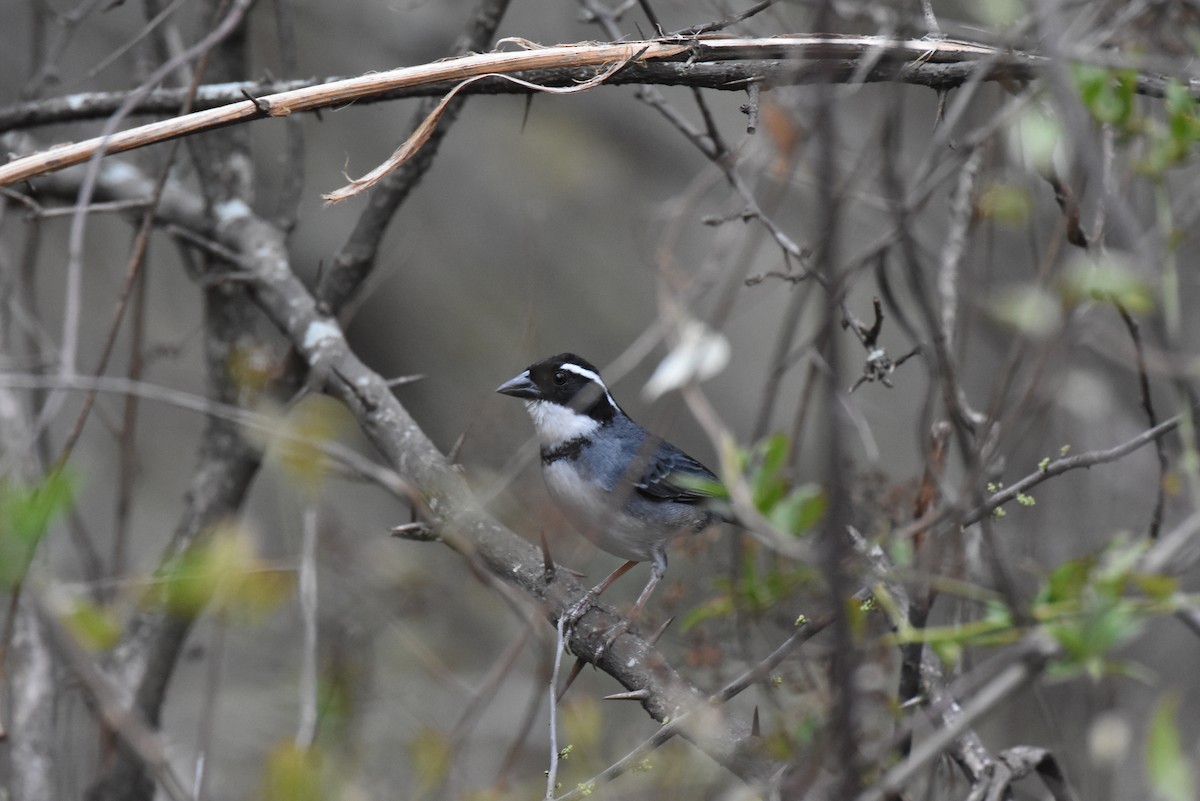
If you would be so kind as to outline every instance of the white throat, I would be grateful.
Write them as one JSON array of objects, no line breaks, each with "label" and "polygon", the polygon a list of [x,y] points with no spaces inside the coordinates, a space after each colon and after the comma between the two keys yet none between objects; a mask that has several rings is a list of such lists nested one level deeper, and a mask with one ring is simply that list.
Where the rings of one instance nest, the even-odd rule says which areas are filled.
[{"label": "white throat", "polygon": [[538,400],[525,401],[526,408],[533,422],[541,444],[548,447],[554,447],[576,438],[588,435],[600,427],[600,423],[587,415],[575,410],[550,401]]}]

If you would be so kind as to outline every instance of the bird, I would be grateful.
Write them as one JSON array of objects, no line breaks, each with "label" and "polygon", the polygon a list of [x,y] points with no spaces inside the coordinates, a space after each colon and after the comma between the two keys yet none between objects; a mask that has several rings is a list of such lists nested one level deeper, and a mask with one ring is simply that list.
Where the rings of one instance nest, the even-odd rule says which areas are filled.
[{"label": "bird", "polygon": [[549,494],[574,527],[599,548],[626,561],[566,613],[576,621],[606,588],[640,562],[650,562],[650,578],[627,617],[634,622],[667,569],[667,546],[678,536],[729,519],[714,502],[724,494],[719,479],[710,469],[668,441],[651,433],[630,418],[616,401],[594,364],[569,351],[540,360],[498,387],[495,392],[523,400],[539,441],[543,477]]}]

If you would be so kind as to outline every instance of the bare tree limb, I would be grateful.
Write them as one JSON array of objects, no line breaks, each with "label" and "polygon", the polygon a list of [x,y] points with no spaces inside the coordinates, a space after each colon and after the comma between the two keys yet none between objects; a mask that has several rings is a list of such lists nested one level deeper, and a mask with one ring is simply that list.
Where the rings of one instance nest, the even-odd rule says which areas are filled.
[{"label": "bare tree limb", "polygon": [[[788,59],[746,59],[720,62],[656,62],[632,63],[605,82],[610,85],[674,85],[742,92],[752,85],[766,88],[813,83],[822,78],[805,62]],[[61,123],[103,119],[118,109],[132,94],[126,91],[96,91],[16,103],[0,108],[0,133]],[[885,62],[856,77],[865,82],[895,81],[937,89],[959,86],[981,70],[992,80],[1017,80],[1035,77],[1037,71],[1021,63],[989,65],[978,62],[942,63],[912,62],[899,66]],[[242,81],[203,85],[196,94],[195,109],[208,110],[246,101],[246,94],[258,101],[267,96],[299,91],[350,80],[344,76],[274,81]],[[570,86],[595,78],[602,66],[586,66],[521,70],[508,73],[527,82],[549,87]],[[441,97],[456,86],[453,81],[445,80],[394,88],[354,100],[357,106],[417,97]],[[154,90],[133,104],[129,115],[175,114],[185,96],[182,89],[164,88]],[[530,95],[530,88],[499,78],[486,77],[461,89],[459,95]],[[856,75],[860,65],[854,58],[830,62],[833,73],[845,81]],[[1166,82],[1149,85],[1146,94],[1154,97],[1165,91]]]},{"label": "bare tree limb", "polygon": [[[440,530],[444,541],[501,581],[512,586],[543,607],[548,619],[555,620],[584,594],[584,588],[562,570],[547,578],[538,550],[481,511],[460,474],[453,468],[399,403],[383,378],[368,369],[351,351],[336,321],[324,314],[298,279],[274,260],[266,258],[256,269],[253,294],[257,304],[286,336],[313,373],[325,377],[327,390],[348,405],[368,438],[397,472],[423,494],[431,523]],[[572,632],[571,651],[595,663],[629,690],[647,690],[643,706],[656,721],[676,717],[688,709],[709,706],[705,694],[681,678],[655,650],[638,637],[622,636],[607,650],[601,649],[618,618],[600,606],[586,613]],[[750,782],[764,782],[774,770],[773,763],[755,750],[746,727],[729,720],[716,708],[700,716],[704,725],[684,730],[684,736],[737,775]],[[247,213],[229,220],[221,233],[228,243],[250,245],[259,240],[249,233],[259,224]]]},{"label": "bare tree limb", "polygon": [[989,46],[946,40],[937,42],[913,40],[899,41],[869,37],[796,36],[765,39],[717,38],[713,39],[638,41],[615,44],[578,44],[519,51],[482,54],[370,74],[327,84],[268,95],[133,128],[108,136],[60,146],[0,166],[0,185],[5,185],[85,161],[98,151],[114,154],[183,136],[265,116],[283,116],[349,102],[402,87],[448,81],[458,82],[492,73],[511,74],[525,69],[606,67],[619,62],[678,60],[691,64],[765,58],[791,61],[782,74],[796,74],[805,63],[814,64],[818,74],[824,73],[823,80],[837,80],[838,62],[883,54],[889,64],[954,64],[986,59],[991,73],[1004,61],[1024,70],[1039,62],[1035,57],[1013,54]]}]

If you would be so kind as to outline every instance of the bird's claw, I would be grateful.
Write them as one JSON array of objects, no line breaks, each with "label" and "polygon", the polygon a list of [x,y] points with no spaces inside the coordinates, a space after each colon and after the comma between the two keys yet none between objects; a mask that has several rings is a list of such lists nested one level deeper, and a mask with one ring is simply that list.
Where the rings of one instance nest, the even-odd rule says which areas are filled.
[{"label": "bird's claw", "polygon": [[[572,638],[575,628],[586,613],[594,606],[599,594],[594,589],[589,591],[579,600],[565,610],[562,616],[564,636],[568,641]],[[592,663],[597,663],[620,636],[627,632],[631,624],[629,620],[621,620],[607,629],[604,640],[591,658]]]},{"label": "bird's claw", "polygon": [[594,657],[594,662],[598,663],[613,644],[619,637],[626,633],[630,625],[630,621],[623,619],[608,629],[604,641],[596,651]]},{"label": "bird's claw", "polygon": [[585,614],[595,603],[598,594],[593,590],[589,590],[583,597],[566,609],[562,615],[563,629],[569,640],[570,634]]}]

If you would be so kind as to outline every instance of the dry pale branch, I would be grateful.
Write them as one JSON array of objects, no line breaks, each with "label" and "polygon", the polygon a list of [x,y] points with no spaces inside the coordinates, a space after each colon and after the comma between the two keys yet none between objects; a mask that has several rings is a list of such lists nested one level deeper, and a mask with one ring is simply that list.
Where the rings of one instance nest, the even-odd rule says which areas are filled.
[{"label": "dry pale branch", "polygon": [[487,77],[501,77],[534,91],[563,94],[585,91],[600,85],[630,61],[626,60],[613,65],[591,80],[572,87],[544,87],[510,76],[488,74],[467,79],[460,83],[446,95],[398,148],[389,159],[359,179],[353,179],[348,185],[323,196],[325,200],[331,204],[343,201],[362,193],[376,184],[412,158],[428,141],[439,121],[459,91],[474,82]]},{"label": "dry pale branch", "polygon": [[761,59],[794,62],[797,71],[807,64],[887,55],[889,61],[905,64],[956,64],[966,62],[1014,62],[1027,67],[1040,61],[1037,57],[1013,53],[991,46],[955,41],[894,40],[881,37],[790,36],[755,39],[721,37],[636,41],[613,44],[584,43],[506,52],[479,54],[386,71],[241,101],[128,129],[112,135],[59,146],[15,160],[0,168],[0,185],[11,184],[82,162],[98,154],[118,153],[252,119],[283,116],[347,103],[402,88],[449,81],[461,81],[491,74],[509,74],[528,70],[602,67],[629,62],[684,61],[688,64]]}]

